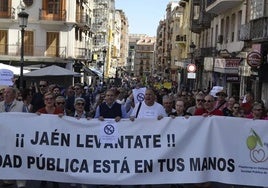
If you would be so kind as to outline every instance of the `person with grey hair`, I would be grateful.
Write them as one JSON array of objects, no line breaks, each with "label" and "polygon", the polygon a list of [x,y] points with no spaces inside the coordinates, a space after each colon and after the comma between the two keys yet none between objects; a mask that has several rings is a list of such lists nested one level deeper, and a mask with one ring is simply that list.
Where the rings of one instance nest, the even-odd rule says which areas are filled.
[{"label": "person with grey hair", "polygon": [[[12,87],[6,87],[4,91],[4,99],[1,103],[0,101],[0,112],[27,112],[25,106],[23,102],[21,101],[16,100],[17,94],[17,89]],[[17,187],[25,187],[26,185],[26,181],[24,180],[16,180],[16,183]],[[13,184],[15,182],[8,180],[9,181],[3,180],[3,185],[1,186],[8,186]]]},{"label": "person with grey hair", "polygon": [[75,111],[68,116],[71,116],[77,118],[77,119],[84,118],[90,119],[91,118],[88,111],[87,113],[85,110],[85,105],[86,103],[84,98],[80,97],[79,97],[75,99],[74,104]]},{"label": "person with grey hair", "polygon": [[24,103],[21,101],[16,100],[17,94],[17,89],[12,87],[6,87],[4,91],[4,101],[0,102],[0,112],[27,112],[25,111],[24,110]]},{"label": "person with grey hair", "polygon": [[162,104],[164,108],[167,115],[169,116],[171,114],[176,112],[176,110],[174,108],[174,100],[172,96],[168,95],[164,95],[162,99]]}]

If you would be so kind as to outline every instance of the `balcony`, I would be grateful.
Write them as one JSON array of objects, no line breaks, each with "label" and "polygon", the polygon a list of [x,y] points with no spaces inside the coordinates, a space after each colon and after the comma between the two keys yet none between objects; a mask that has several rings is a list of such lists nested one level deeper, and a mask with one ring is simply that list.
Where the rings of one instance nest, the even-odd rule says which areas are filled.
[{"label": "balcony", "polygon": [[90,26],[91,24],[91,20],[88,14],[84,12],[78,12],[76,15],[76,21],[78,24]]},{"label": "balcony", "polygon": [[196,6],[200,6],[200,0],[193,0],[193,5]]},{"label": "balcony", "polygon": [[197,48],[196,52],[197,51],[195,56],[198,57],[212,57],[213,55],[213,51],[216,50],[212,47],[208,47],[206,48],[200,48],[200,52]]},{"label": "balcony", "polygon": [[186,35],[177,35],[176,38],[175,43],[181,45],[186,45]]},{"label": "balcony", "polygon": [[[201,6],[200,3],[196,2],[195,5],[196,6],[200,6],[200,11],[199,17],[195,19],[192,19],[190,29],[191,31],[198,34],[202,32],[201,31],[205,29],[210,28],[210,25],[213,15],[209,13],[208,14],[205,10],[205,8],[202,3]],[[192,18],[195,16],[191,15]],[[193,14],[193,11],[192,12]]]},{"label": "balcony", "polygon": [[263,18],[252,20],[247,24],[241,26],[239,38],[243,41],[250,41],[248,40],[257,41],[267,41],[268,37],[268,18],[266,17],[261,17]]},{"label": "balcony", "polygon": [[179,2],[179,4],[181,7],[185,7],[186,5],[186,1],[182,0]]},{"label": "balcony", "polygon": [[262,17],[262,18],[254,20],[251,20],[250,23],[250,35],[252,40],[258,40],[265,41],[263,40],[267,41],[268,35],[268,18],[266,17]]},{"label": "balcony", "polygon": [[59,11],[59,10],[53,13],[54,12],[49,12],[49,10],[39,9],[39,19],[42,20],[57,21],[66,21],[66,10]]},{"label": "balcony", "polygon": [[207,4],[206,11],[209,13],[217,14],[218,15],[223,13],[243,3],[243,0],[207,0]]},{"label": "balcony", "polygon": [[[53,57],[66,58],[66,47],[51,47],[47,48],[46,46],[38,46],[28,45],[24,45],[24,55],[27,56],[42,57],[40,56],[49,57]],[[6,56],[20,58],[21,48],[21,46],[19,45],[8,45],[10,44],[2,45],[0,43],[0,54],[2,59]]]},{"label": "balcony", "polygon": [[241,25],[240,30],[239,36],[239,40],[243,41],[247,41],[251,40],[250,31],[250,23],[248,23],[244,25]]},{"label": "balcony", "polygon": [[92,60],[91,59],[91,51],[89,49],[85,48],[75,48],[75,58],[80,59]]},{"label": "balcony", "polygon": [[198,19],[194,19],[191,21],[190,30],[195,33],[200,34],[203,29],[203,27],[200,23],[199,25],[199,20]]}]

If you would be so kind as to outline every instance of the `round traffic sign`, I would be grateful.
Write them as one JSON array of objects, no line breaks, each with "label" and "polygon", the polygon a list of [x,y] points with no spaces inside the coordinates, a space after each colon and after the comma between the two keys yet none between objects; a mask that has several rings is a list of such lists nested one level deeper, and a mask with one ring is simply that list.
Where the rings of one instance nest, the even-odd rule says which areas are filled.
[{"label": "round traffic sign", "polygon": [[196,65],[194,64],[188,64],[187,67],[187,71],[191,73],[195,72],[196,70]]}]

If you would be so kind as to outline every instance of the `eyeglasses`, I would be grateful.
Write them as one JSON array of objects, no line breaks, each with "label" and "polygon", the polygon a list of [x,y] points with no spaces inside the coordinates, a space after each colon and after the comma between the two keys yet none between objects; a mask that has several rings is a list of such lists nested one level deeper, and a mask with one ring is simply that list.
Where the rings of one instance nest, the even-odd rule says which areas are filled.
[{"label": "eyeglasses", "polygon": [[256,111],[262,111],[264,109],[253,109]]},{"label": "eyeglasses", "polygon": [[66,103],[64,102],[57,102],[58,105],[64,105]]},{"label": "eyeglasses", "polygon": [[80,90],[80,88],[74,88],[74,90]]},{"label": "eyeglasses", "polygon": [[232,107],[235,109],[239,109],[239,107]]},{"label": "eyeglasses", "polygon": [[196,99],[197,102],[205,102],[205,100],[201,99]]},{"label": "eyeglasses", "polygon": [[45,98],[45,100],[53,100],[53,97],[49,97],[51,98]]},{"label": "eyeglasses", "polygon": [[76,103],[76,105],[80,106],[84,106],[84,103]]},{"label": "eyeglasses", "polygon": [[46,87],[46,85],[39,85],[39,87]]},{"label": "eyeglasses", "polygon": [[204,100],[205,104],[206,103],[214,102],[212,100]]}]

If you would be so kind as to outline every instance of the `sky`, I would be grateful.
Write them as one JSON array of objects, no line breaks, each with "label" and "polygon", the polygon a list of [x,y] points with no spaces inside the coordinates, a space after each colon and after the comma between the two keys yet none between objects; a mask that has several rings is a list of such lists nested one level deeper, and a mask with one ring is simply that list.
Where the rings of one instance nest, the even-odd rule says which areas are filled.
[{"label": "sky", "polygon": [[120,9],[124,11],[125,14],[128,19],[129,25],[129,33],[132,34],[146,34],[151,37],[156,36],[156,32],[159,22],[159,21],[164,19],[166,14],[166,8],[170,0],[115,0],[115,5],[116,9]]}]

